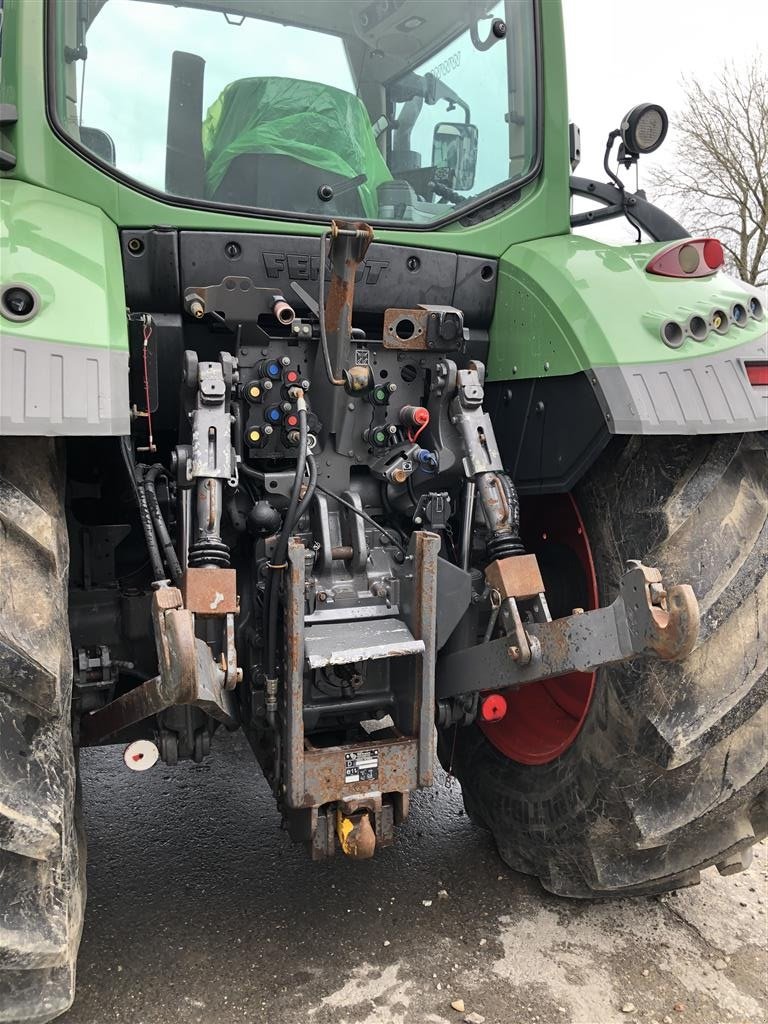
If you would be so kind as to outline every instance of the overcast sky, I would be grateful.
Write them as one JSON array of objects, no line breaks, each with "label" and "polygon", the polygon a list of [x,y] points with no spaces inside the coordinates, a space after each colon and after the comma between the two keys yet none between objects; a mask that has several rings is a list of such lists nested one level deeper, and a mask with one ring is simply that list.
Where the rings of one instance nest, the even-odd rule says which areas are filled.
[{"label": "overcast sky", "polygon": [[[681,77],[694,75],[703,83],[712,81],[727,60],[745,61],[758,52],[768,62],[768,4],[763,0],[642,0],[633,4],[623,0],[563,0],[567,50],[570,118],[581,128],[582,161],[577,174],[605,180],[602,163],[607,133],[618,125],[623,115],[639,102],[650,101],[660,103],[670,115],[670,130],[666,143],[654,154],[640,161],[640,184],[643,188],[643,168],[649,168],[654,160],[669,162],[674,143],[675,116],[683,101]],[[600,237],[634,237],[632,230],[613,220],[600,229]]]}]

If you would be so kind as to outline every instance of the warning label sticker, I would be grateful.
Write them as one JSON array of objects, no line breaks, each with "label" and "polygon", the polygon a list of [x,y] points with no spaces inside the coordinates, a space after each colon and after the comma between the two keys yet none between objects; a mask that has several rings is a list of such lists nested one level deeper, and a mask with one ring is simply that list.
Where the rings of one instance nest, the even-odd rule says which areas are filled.
[{"label": "warning label sticker", "polygon": [[345,783],[352,783],[364,781],[370,781],[378,779],[378,772],[379,754],[378,749],[370,749],[345,753]]}]

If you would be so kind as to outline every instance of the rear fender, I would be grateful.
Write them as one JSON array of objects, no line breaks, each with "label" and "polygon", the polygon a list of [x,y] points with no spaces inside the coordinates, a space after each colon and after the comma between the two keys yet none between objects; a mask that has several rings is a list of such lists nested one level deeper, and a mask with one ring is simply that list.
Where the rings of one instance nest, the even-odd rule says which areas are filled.
[{"label": "rear fender", "polygon": [[[730,312],[736,302],[748,308],[751,296],[764,300],[755,289],[720,272],[706,278],[676,279],[649,274],[644,270],[651,257],[670,243],[616,246],[572,234],[519,243],[507,250],[500,260],[496,308],[490,334],[489,380],[509,382],[586,374],[610,434],[703,434],[767,429],[768,421],[768,387],[751,386],[744,364],[768,359],[765,315],[760,319],[748,316],[742,327],[733,322],[719,334],[712,326],[716,310]],[[666,345],[661,330],[668,319],[682,324],[684,337],[678,348]],[[700,316],[707,326],[705,339],[696,341],[687,328],[693,316]]]},{"label": "rear fender", "polygon": [[0,434],[15,435],[92,436],[121,435],[130,433],[128,358],[129,354],[122,265],[117,228],[100,209],[49,190],[7,178],[0,199],[0,288],[12,282],[28,286],[39,301],[35,314],[22,323],[0,314]]}]

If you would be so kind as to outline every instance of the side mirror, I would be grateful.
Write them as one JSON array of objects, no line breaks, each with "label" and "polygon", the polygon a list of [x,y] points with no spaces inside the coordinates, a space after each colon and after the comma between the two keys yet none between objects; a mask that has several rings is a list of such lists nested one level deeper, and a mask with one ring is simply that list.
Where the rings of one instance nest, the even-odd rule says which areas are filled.
[{"label": "side mirror", "polygon": [[465,191],[471,189],[474,184],[477,160],[478,138],[478,128],[473,124],[443,122],[436,125],[433,133],[432,165],[438,169],[452,171],[451,188],[456,191]]},{"label": "side mirror", "polygon": [[83,146],[92,152],[104,162],[114,166],[116,158],[114,141],[108,133],[100,129],[91,127],[81,126],[79,130],[80,140]]}]

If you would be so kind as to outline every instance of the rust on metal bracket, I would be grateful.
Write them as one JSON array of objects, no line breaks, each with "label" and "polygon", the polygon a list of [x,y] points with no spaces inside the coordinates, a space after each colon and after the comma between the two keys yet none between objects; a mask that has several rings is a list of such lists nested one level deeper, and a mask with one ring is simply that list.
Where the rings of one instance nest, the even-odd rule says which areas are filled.
[{"label": "rust on metal bracket", "polygon": [[684,584],[671,587],[667,593],[664,608],[651,607],[653,627],[648,640],[649,647],[660,657],[665,660],[679,661],[688,656],[692,651],[698,636],[699,624],[699,606],[691,585]]},{"label": "rust on metal bracket", "polygon": [[486,580],[491,588],[497,590],[503,598],[526,599],[536,597],[545,591],[536,556],[531,554],[506,557],[490,563],[485,570]]},{"label": "rust on metal bracket", "polygon": [[510,645],[511,637],[507,636],[445,655],[438,664],[437,699],[491,688],[510,689],[573,672],[593,671],[601,666],[626,660],[637,655],[655,656],[665,660],[682,660],[693,650],[698,636],[699,614],[696,597],[690,585],[677,585],[665,590],[658,570],[633,561],[619,583],[619,594],[611,605],[547,622],[526,623],[525,631],[531,645],[531,658],[526,662],[518,645]]},{"label": "rust on metal bracket", "polygon": [[411,631],[414,637],[423,641],[425,648],[421,663],[421,671],[415,707],[417,718],[414,725],[418,739],[418,786],[432,786],[434,775],[435,747],[434,713],[435,699],[435,676],[437,617],[437,568],[441,539],[436,533],[420,530],[414,534],[409,545],[409,553],[413,552],[414,564],[414,598],[410,616]]},{"label": "rust on metal bracket", "polygon": [[329,337],[340,332],[346,341],[350,338],[352,325],[351,320],[357,270],[373,240],[373,229],[365,222],[354,222],[332,221],[329,254],[332,267],[332,275],[327,299],[325,303],[325,326]]},{"label": "rust on metal bracket", "polygon": [[236,570],[212,567],[206,568],[188,568],[184,572],[182,583],[182,591],[184,606],[192,613],[205,616],[221,616],[237,613]]},{"label": "rust on metal bracket", "polygon": [[304,791],[301,798],[294,806],[310,808],[343,799],[349,801],[360,800],[371,793],[372,783],[368,781],[345,782],[346,755],[375,747],[378,752],[378,778],[374,785],[377,793],[407,792],[419,786],[417,758],[418,754],[417,739],[405,738],[361,742],[328,748],[313,747],[307,740],[301,767],[303,777]]},{"label": "rust on metal bracket", "polygon": [[698,637],[699,627],[699,607],[693,588],[687,584],[674,585],[668,589],[664,588],[660,571],[634,561],[629,563],[631,573],[643,578],[645,599],[642,603],[628,602],[627,615],[631,625],[645,632],[645,650],[665,660],[680,661],[691,653]]},{"label": "rust on metal bracket", "polygon": [[[368,739],[332,747],[314,747],[303,731],[304,670],[311,665],[317,639],[306,635],[304,616],[305,550],[300,540],[291,538],[288,549],[288,570],[284,577],[285,635],[284,677],[280,690],[280,712],[286,734],[283,750],[284,782],[280,796],[287,812],[307,811],[310,816],[309,830],[312,854],[316,859],[332,855],[337,837],[346,853],[356,857],[370,856],[376,847],[391,844],[393,827],[407,816],[410,790],[432,783],[434,768],[434,675],[439,535],[421,530],[412,536],[408,551],[410,599],[403,633],[417,645],[408,654],[394,648],[390,655],[403,654],[403,678],[412,683],[412,704],[397,727],[405,733],[383,739]],[[375,777],[351,781],[347,768],[351,755],[375,749],[377,768]]]},{"label": "rust on metal bracket", "polygon": [[428,310],[416,308],[389,308],[384,311],[383,334],[383,344],[385,349],[413,350],[422,351],[427,349],[427,331],[429,315]]},{"label": "rust on metal bracket", "polygon": [[83,719],[81,725],[81,739],[84,745],[103,742],[128,727],[174,705],[193,704],[226,724],[235,724],[235,712],[232,695],[225,690],[226,672],[214,662],[208,644],[195,636],[193,614],[182,606],[181,591],[173,587],[160,587],[152,595],[152,610],[159,674]]}]

